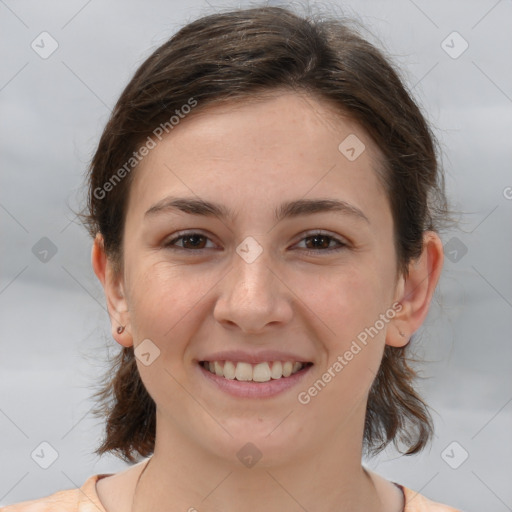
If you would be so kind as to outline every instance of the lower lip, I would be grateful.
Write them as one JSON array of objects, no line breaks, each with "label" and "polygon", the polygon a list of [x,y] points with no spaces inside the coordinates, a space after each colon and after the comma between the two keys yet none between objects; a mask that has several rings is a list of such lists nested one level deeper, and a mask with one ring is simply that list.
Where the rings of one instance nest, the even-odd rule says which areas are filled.
[{"label": "lower lip", "polygon": [[197,365],[202,375],[224,392],[236,397],[247,398],[266,398],[274,396],[286,391],[299,383],[309,371],[312,367],[312,365],[307,366],[291,376],[259,383],[250,381],[239,381],[235,379],[232,380],[221,377],[205,369],[199,362]]}]

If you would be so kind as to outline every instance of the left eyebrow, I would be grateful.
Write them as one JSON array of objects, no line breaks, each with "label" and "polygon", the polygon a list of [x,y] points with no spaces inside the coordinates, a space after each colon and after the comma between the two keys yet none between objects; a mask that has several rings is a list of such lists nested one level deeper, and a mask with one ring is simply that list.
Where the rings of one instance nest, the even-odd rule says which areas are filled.
[{"label": "left eyebrow", "polygon": [[[350,216],[356,219],[363,220],[369,224],[370,222],[366,215],[358,208],[344,201],[336,199],[301,199],[281,204],[274,212],[274,219],[277,223],[284,219],[310,214],[330,212],[335,212]],[[220,204],[192,197],[175,197],[169,196],[159,201],[146,211],[145,217],[157,214],[176,210],[189,214],[201,216],[213,216],[223,219],[228,219],[232,221],[236,216],[233,211]]]}]

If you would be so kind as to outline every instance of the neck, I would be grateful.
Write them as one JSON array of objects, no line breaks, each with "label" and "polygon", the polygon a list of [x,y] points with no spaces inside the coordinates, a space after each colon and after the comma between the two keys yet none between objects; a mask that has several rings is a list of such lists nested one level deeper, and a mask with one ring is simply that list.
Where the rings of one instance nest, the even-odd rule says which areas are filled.
[{"label": "neck", "polygon": [[[137,486],[132,511],[153,510],[184,511],[205,511],[222,510],[228,512],[243,510],[249,512],[276,512],[284,510],[314,510],[318,512],[346,511],[357,512],[382,511],[381,498],[371,477],[361,465],[362,439],[356,434],[362,430],[356,417],[341,426],[328,443],[323,439],[292,457],[284,457],[278,453],[273,458],[271,449],[268,443],[260,460],[253,467],[245,466],[235,457],[221,457],[207,446],[202,446],[200,440],[191,440],[187,434],[173,429],[168,421],[157,412],[157,428],[154,454]],[[245,440],[241,440],[236,446],[245,446]],[[229,450],[229,455],[235,454],[237,449]]]}]

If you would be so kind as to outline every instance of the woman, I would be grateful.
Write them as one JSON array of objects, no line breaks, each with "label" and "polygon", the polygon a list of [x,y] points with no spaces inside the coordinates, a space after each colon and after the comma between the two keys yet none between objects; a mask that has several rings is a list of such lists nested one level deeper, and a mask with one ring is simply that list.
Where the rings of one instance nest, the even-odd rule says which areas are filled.
[{"label": "woman", "polygon": [[408,455],[420,452],[433,432],[428,409],[412,387],[414,373],[406,361],[407,345],[424,320],[442,268],[444,250],[437,232],[446,210],[442,176],[438,168],[434,140],[422,114],[383,55],[341,21],[304,19],[283,8],[261,7],[207,16],[187,25],[147,59],[124,90],[105,129],[90,168],[87,225],[93,238],[92,266],[104,288],[115,340],[123,347],[110,380],[98,396],[107,419],[106,437],[96,453],[116,452],[127,461],[152,456],[117,475],[92,475],[79,490],[63,491],[46,498],[7,507],[6,512],[36,510],[131,512],[152,510],[225,511],[454,511],[362,467],[362,453],[376,454],[392,442]]}]

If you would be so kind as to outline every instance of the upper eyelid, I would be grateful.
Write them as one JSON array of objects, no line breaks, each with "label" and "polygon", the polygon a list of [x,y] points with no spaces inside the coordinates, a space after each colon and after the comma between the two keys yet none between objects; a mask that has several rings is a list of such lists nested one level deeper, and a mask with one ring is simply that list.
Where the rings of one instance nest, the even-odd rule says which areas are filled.
[{"label": "upper eyelid", "polygon": [[[349,245],[350,243],[346,238],[340,235],[328,232],[328,231],[320,229],[313,229],[305,232],[300,235],[300,239],[295,242],[294,245],[302,241],[306,238],[311,237],[317,235],[321,235],[326,236],[331,238],[337,242],[342,245]],[[189,235],[199,235],[203,236],[212,241],[215,242],[209,234],[203,233],[201,230],[198,229],[194,230],[186,230],[175,234],[168,241],[164,242],[164,245],[170,245],[171,243]],[[198,251],[204,249],[197,249]],[[309,250],[314,250],[312,249],[306,249]]]}]

